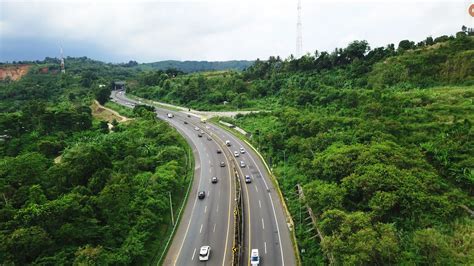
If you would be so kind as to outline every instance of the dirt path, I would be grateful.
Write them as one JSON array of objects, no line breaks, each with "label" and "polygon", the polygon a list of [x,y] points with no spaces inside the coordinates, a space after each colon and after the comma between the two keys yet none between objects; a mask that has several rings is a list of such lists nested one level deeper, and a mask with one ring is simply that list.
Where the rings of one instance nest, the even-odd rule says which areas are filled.
[{"label": "dirt path", "polygon": [[118,122],[121,123],[126,122],[132,120],[132,119],[121,115],[116,111],[101,105],[97,100],[94,100],[93,104],[91,106],[93,116],[99,119],[108,121],[109,123],[113,121],[114,119]]}]

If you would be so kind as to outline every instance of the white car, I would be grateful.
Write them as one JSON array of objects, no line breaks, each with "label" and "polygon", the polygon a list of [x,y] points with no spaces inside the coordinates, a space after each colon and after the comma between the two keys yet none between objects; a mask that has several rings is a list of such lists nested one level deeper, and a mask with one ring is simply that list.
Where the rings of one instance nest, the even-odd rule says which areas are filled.
[{"label": "white car", "polygon": [[249,175],[245,175],[245,183],[251,183],[251,177]]},{"label": "white car", "polygon": [[245,153],[245,150],[242,146],[240,149],[240,153],[243,154]]},{"label": "white car", "polygon": [[228,140],[225,141],[226,145],[226,146],[230,147],[231,145],[230,141]]},{"label": "white car", "polygon": [[246,166],[245,162],[244,161],[240,161],[240,166],[241,168],[245,168]]},{"label": "white car", "polygon": [[201,261],[208,261],[209,259],[211,249],[210,246],[203,246],[200,248],[199,259]]},{"label": "white car", "polygon": [[200,127],[198,127],[193,128],[197,131],[201,130],[198,128]]},{"label": "white car", "polygon": [[171,113],[169,113],[167,114],[168,118],[172,118],[175,116]]},{"label": "white car", "polygon": [[235,157],[239,157],[239,152],[238,151],[234,151],[234,155]]},{"label": "white car", "polygon": [[251,252],[251,257],[250,259],[251,265],[259,265],[260,261],[258,249],[252,249]]}]

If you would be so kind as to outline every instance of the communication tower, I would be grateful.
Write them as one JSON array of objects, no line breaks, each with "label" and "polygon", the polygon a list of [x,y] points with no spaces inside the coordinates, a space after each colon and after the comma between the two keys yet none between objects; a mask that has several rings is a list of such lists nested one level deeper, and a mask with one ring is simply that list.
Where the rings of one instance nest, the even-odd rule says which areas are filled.
[{"label": "communication tower", "polygon": [[298,0],[297,9],[297,23],[296,28],[297,32],[296,45],[296,56],[297,58],[301,57],[302,53],[302,30],[301,11],[301,0]]},{"label": "communication tower", "polygon": [[60,63],[61,73],[65,73],[65,66],[63,54],[63,50],[61,46],[60,48]]}]

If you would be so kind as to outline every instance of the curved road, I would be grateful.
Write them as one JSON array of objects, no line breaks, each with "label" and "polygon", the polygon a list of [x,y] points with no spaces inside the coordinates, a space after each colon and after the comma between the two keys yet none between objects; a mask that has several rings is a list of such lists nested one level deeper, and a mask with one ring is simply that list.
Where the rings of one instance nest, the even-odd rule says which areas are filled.
[{"label": "curved road", "polygon": [[[231,174],[231,160],[236,159],[238,164],[243,160],[246,166],[238,169],[241,180],[244,205],[244,228],[243,259],[244,265],[250,265],[250,249],[259,249],[261,265],[296,265],[295,256],[293,250],[289,231],[282,204],[261,160],[248,145],[227,131],[210,123],[204,124],[199,123],[199,118],[194,116],[188,117],[185,113],[156,108],[158,118],[168,121],[173,126],[186,138],[193,148],[194,155],[196,159],[195,178],[181,221],[167,255],[163,265],[230,265],[232,261],[232,248],[234,223],[233,219],[234,199],[234,180]],[[126,97],[123,92],[113,91],[111,95],[115,102],[130,107],[139,102]],[[199,248],[203,245],[211,245],[211,259],[205,263],[199,261]],[[206,198],[202,200],[197,200],[197,191],[206,191]],[[243,147],[246,153],[240,153],[238,158],[229,158]],[[197,136],[196,125],[205,132],[202,138]],[[244,175],[250,175],[253,182],[245,184]],[[212,184],[210,180],[212,176],[217,176],[219,180],[218,184]],[[230,147],[218,145],[228,139],[231,143]],[[216,153],[217,148],[224,149],[225,155]],[[221,161],[225,161],[226,167],[218,166]],[[166,113],[173,113],[174,117],[169,119]],[[209,134],[212,140],[206,140]]]}]

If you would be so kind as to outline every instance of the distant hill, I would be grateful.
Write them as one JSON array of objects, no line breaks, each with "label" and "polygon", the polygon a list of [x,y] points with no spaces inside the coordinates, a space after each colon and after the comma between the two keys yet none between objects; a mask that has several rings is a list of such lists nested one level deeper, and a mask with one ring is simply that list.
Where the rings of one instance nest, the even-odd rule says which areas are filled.
[{"label": "distant hill", "polygon": [[253,61],[242,60],[222,61],[184,61],[169,60],[165,61],[162,61],[150,63],[146,63],[138,65],[137,67],[146,70],[154,69],[155,70],[164,70],[172,68],[183,71],[188,73],[195,72],[207,71],[218,70],[228,70],[232,69],[237,70],[242,70],[248,67],[253,64]]}]

